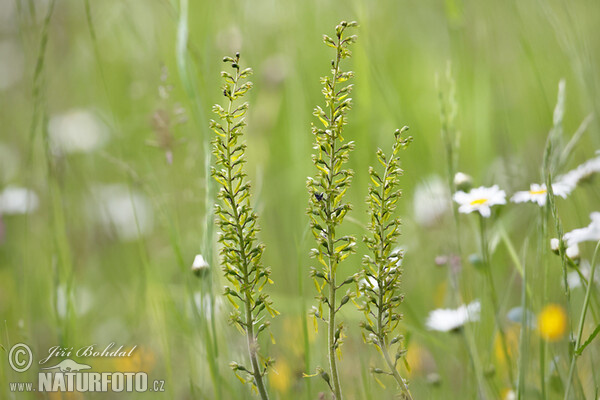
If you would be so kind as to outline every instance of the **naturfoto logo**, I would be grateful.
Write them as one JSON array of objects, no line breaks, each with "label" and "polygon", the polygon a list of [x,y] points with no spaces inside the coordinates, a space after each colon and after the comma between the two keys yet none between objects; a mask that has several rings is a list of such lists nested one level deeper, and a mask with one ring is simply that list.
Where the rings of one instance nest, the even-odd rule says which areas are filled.
[{"label": "naturfoto logo", "polygon": [[[50,370],[51,372],[39,372],[37,385],[33,382],[13,382],[9,384],[11,392],[143,392],[164,392],[164,380],[154,380],[150,386],[148,380],[148,375],[145,371],[133,372],[87,372],[93,367],[87,364],[80,363],[70,358],[65,358],[74,356],[94,358],[105,357],[131,357],[137,345],[125,351],[123,346],[116,347],[114,342],[101,349],[94,345],[85,346],[78,349],[56,346],[50,348],[47,356],[38,362],[41,370]],[[13,370],[20,373],[27,371],[33,363],[33,353],[28,345],[20,343],[12,347],[9,354],[9,363]],[[64,358],[48,363],[53,358]]]}]

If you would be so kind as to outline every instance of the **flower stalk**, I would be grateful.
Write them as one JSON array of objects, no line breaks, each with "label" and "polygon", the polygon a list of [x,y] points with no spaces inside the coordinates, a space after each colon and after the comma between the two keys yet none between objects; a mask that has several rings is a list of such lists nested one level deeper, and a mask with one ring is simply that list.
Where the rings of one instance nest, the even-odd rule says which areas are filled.
[{"label": "flower stalk", "polygon": [[[335,58],[332,62],[331,75],[321,78],[326,104],[325,110],[317,106],[313,113],[323,124],[322,128],[313,124],[312,131],[315,138],[313,162],[317,170],[316,176],[308,179],[307,185],[310,198],[308,212],[311,229],[318,246],[311,250],[311,254],[320,263],[320,270],[313,268],[311,273],[318,291],[319,306],[313,313],[314,318],[321,318],[328,326],[329,383],[336,400],[342,400],[342,394],[337,365],[337,357],[341,355],[340,347],[343,340],[343,323],[336,325],[336,316],[342,306],[348,303],[352,295],[349,291],[339,299],[337,292],[344,286],[354,282],[356,278],[351,276],[338,285],[337,272],[340,263],[353,253],[356,241],[352,236],[338,236],[336,230],[342,222],[351,205],[343,202],[343,197],[350,185],[353,171],[342,168],[355,144],[351,141],[345,143],[342,135],[347,113],[351,106],[350,94],[353,85],[344,85],[346,81],[354,76],[352,71],[343,72],[340,67],[341,61],[351,56],[348,46],[357,40],[356,35],[345,36],[346,28],[356,27],[358,23],[342,21],[336,28],[335,40],[324,34],[324,43],[335,50]],[[323,314],[323,306],[327,307],[327,314]]]},{"label": "flower stalk", "polygon": [[252,83],[244,80],[253,73],[250,68],[240,69],[240,58],[239,53],[234,57],[226,57],[222,60],[232,66],[233,73],[223,71],[221,74],[224,79],[223,94],[227,100],[227,109],[217,104],[212,108],[222,122],[211,120],[210,127],[216,134],[213,144],[213,153],[216,158],[217,167],[212,169],[212,175],[221,187],[218,194],[221,204],[215,206],[219,236],[221,262],[224,274],[232,286],[227,286],[224,293],[235,307],[230,319],[238,329],[245,334],[251,367],[247,368],[235,362],[230,364],[236,375],[242,382],[251,384],[263,400],[269,399],[264,381],[269,367],[273,362],[270,358],[259,357],[258,335],[269,327],[269,321],[261,322],[267,312],[272,318],[279,313],[272,306],[272,302],[267,294],[261,292],[267,283],[272,283],[270,276],[271,270],[260,263],[265,246],[256,238],[258,230],[257,217],[250,204],[250,184],[247,180],[244,170],[246,144],[241,143],[243,129],[246,125],[244,117],[248,109],[248,103],[238,104],[238,100],[252,87]]},{"label": "flower stalk", "polygon": [[[404,300],[401,291],[402,261],[403,255],[400,250],[392,250],[400,233],[401,219],[393,217],[397,202],[401,196],[401,191],[398,187],[398,181],[403,172],[399,165],[399,152],[412,141],[412,137],[403,138],[402,133],[409,128],[405,127],[401,130],[396,130],[394,143],[391,156],[388,160],[382,150],[377,151],[377,159],[385,168],[382,176],[372,167],[368,170],[372,183],[369,187],[369,195],[366,200],[369,207],[370,221],[368,228],[372,236],[362,238],[373,255],[365,255],[363,259],[363,270],[364,280],[360,290],[366,300],[360,307],[366,319],[361,323],[365,333],[365,341],[374,345],[383,357],[389,370],[388,374],[394,377],[405,398],[413,400],[407,384],[400,375],[397,368],[398,361],[402,359],[406,352],[402,345],[401,335],[390,338],[395,332],[403,315],[395,311]],[[390,355],[391,347],[396,347],[394,361]],[[382,371],[374,368],[374,372]]]},{"label": "flower stalk", "polygon": [[507,369],[511,387],[513,387],[515,382],[513,369],[512,360],[508,347],[506,335],[501,317],[500,316],[500,306],[492,274],[486,231],[484,218],[481,214],[479,217],[480,223],[480,235],[483,263],[486,277],[488,282],[490,297],[491,299],[496,323],[500,337],[502,350],[504,354],[507,366]]}]

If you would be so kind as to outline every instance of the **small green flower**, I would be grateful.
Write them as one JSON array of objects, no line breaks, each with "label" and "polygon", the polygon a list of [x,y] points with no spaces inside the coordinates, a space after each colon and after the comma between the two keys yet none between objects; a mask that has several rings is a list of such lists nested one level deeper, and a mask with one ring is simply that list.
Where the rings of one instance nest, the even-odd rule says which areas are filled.
[{"label": "small green flower", "polygon": [[[226,287],[224,293],[235,307],[231,317],[233,324],[246,335],[251,367],[247,368],[236,363],[231,364],[236,376],[243,382],[251,383],[263,400],[268,398],[263,378],[272,362],[270,358],[259,357],[258,335],[269,326],[268,321],[264,321],[266,313],[273,317],[279,313],[272,307],[272,302],[267,294],[262,292],[265,285],[272,282],[270,278],[271,270],[260,263],[265,246],[257,240],[258,218],[250,203],[250,184],[247,180],[244,169],[246,145],[242,141],[243,129],[246,125],[244,116],[248,109],[248,103],[239,104],[237,101],[252,87],[252,83],[244,80],[253,73],[250,68],[240,69],[240,57],[239,53],[234,57],[225,57],[223,61],[230,64],[233,70],[232,74],[224,71],[220,74],[224,78],[223,94],[227,99],[227,109],[218,104],[213,107],[213,111],[218,115],[220,122],[210,120],[210,126],[217,136],[213,141],[213,153],[216,159],[216,167],[212,169],[212,175],[221,187],[218,193],[220,204],[215,206],[219,236],[221,263],[224,274],[232,286]],[[246,378],[239,375],[240,371]]]},{"label": "small green flower", "polygon": [[[371,253],[363,257],[363,277],[359,289],[365,301],[358,307],[364,314],[364,320],[361,325],[365,332],[363,336],[366,342],[374,345],[384,357],[389,371],[384,371],[378,368],[371,369],[374,374],[388,374],[393,376],[406,397],[412,398],[406,382],[400,376],[397,370],[397,363],[405,354],[400,336],[395,335],[402,316],[398,309],[404,297],[401,291],[402,264],[403,252],[395,247],[400,231],[401,221],[394,214],[401,192],[399,188],[399,178],[403,172],[400,167],[399,152],[412,141],[412,137],[403,137],[402,133],[409,128],[405,127],[401,130],[396,130],[394,143],[391,156],[387,158],[380,148],[377,152],[377,159],[383,167],[383,173],[379,173],[375,168],[370,167],[369,174],[372,182],[368,189],[367,203],[369,208],[370,222],[367,227],[371,234],[362,238]],[[391,347],[395,347],[396,356],[393,362],[390,356]]]},{"label": "small green flower", "polygon": [[[329,382],[336,399],[341,400],[342,396],[337,367],[337,359],[343,339],[343,324],[336,325],[335,317],[340,308],[349,302],[353,294],[349,292],[338,298],[338,290],[356,280],[352,276],[338,284],[337,271],[339,264],[355,251],[356,239],[352,236],[339,236],[336,231],[352,207],[349,203],[344,202],[344,196],[351,183],[353,171],[343,168],[354,146],[354,142],[344,142],[343,130],[347,120],[347,112],[351,109],[352,100],[349,96],[353,85],[345,83],[354,76],[352,71],[341,71],[341,61],[352,56],[348,47],[358,39],[355,35],[345,36],[347,28],[356,27],[358,23],[342,21],[335,29],[335,39],[325,35],[323,39],[326,45],[335,49],[335,58],[331,64],[331,75],[321,78],[325,100],[325,108],[316,107],[313,114],[320,121],[312,126],[312,132],[315,138],[313,147],[315,151],[312,158],[316,171],[316,176],[308,178],[309,205],[308,212],[310,223],[317,247],[311,250],[311,255],[317,259],[320,269],[313,268],[311,274],[318,292],[319,306],[312,314],[321,319],[328,325],[328,353],[330,365]],[[323,314],[323,306],[327,307],[327,313]]]}]

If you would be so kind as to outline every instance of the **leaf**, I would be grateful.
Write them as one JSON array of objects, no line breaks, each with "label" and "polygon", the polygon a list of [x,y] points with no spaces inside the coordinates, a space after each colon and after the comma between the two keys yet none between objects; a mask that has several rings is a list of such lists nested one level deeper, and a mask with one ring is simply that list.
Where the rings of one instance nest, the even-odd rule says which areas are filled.
[{"label": "leaf", "polygon": [[586,340],[584,344],[579,347],[575,352],[576,355],[579,356],[581,355],[583,351],[593,340],[600,332],[600,323],[594,330],[587,340]]},{"label": "leaf", "polygon": [[373,377],[378,384],[384,389],[387,387],[374,375],[373,376]]},{"label": "leaf", "polygon": [[373,176],[372,174],[371,177],[370,176],[372,182],[373,182],[376,187],[379,187],[380,185],[380,183],[376,181],[374,177]]}]

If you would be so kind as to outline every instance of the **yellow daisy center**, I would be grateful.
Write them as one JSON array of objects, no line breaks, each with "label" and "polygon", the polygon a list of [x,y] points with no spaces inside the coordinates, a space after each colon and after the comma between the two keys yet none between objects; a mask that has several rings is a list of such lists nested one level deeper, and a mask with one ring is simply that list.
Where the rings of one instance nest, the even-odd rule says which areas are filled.
[{"label": "yellow daisy center", "polygon": [[543,189],[539,190],[531,190],[528,192],[532,195],[539,195],[544,194],[548,191],[546,189]]},{"label": "yellow daisy center", "polygon": [[470,202],[470,205],[474,206],[475,205],[482,205],[488,202],[489,199],[485,198],[480,198],[482,199],[476,199]]}]

